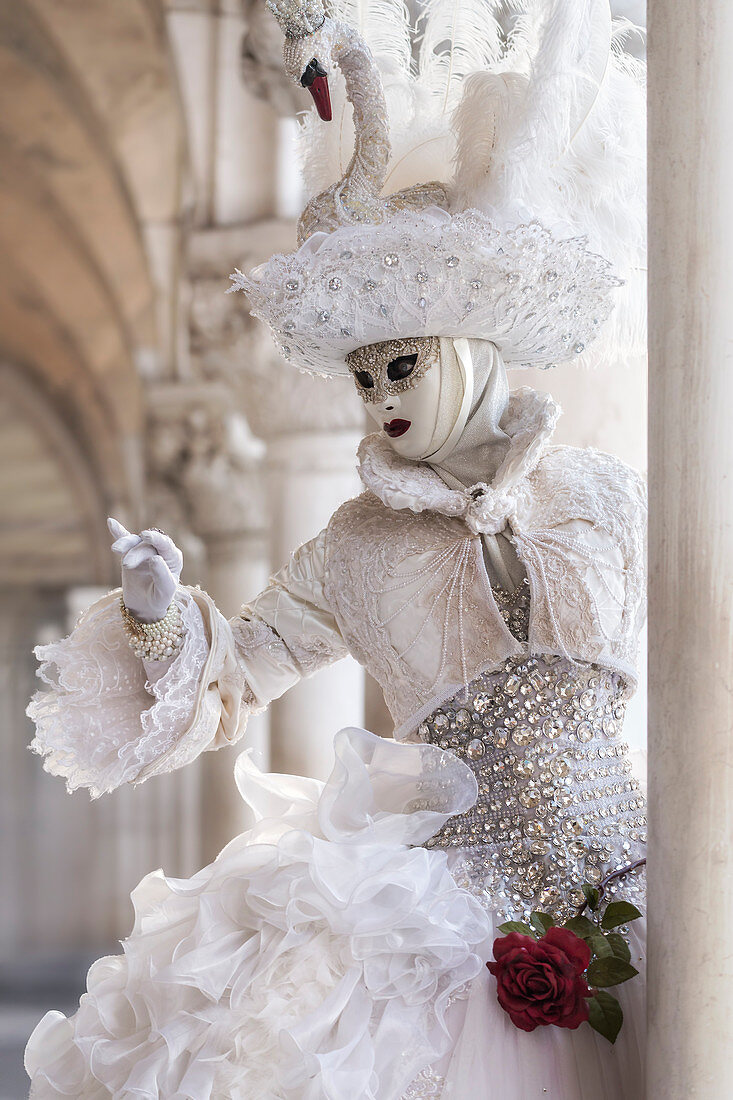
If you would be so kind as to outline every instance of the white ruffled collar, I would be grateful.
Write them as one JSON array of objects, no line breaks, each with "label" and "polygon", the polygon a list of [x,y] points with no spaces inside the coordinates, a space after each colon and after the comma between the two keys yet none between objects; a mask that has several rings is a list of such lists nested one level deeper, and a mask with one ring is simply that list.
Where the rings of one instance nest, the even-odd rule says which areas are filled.
[{"label": "white ruffled collar", "polygon": [[463,519],[474,534],[495,534],[503,530],[513,513],[518,490],[528,475],[536,466],[553,432],[561,411],[560,406],[548,395],[523,386],[512,393],[501,426],[510,439],[510,446],[491,484],[479,482],[466,489],[450,489],[427,463],[405,459],[394,451],[381,432],[367,436],[358,448],[359,472],[363,485],[393,510],[408,509],[416,513],[428,510]]}]

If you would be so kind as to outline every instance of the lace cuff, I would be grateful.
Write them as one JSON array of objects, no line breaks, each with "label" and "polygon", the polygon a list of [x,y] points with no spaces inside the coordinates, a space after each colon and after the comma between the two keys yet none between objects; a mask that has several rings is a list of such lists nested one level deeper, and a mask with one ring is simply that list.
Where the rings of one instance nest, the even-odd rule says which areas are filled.
[{"label": "lace cuff", "polygon": [[111,593],[86,611],[69,637],[35,649],[41,664],[39,675],[48,688],[35,694],[27,710],[37,729],[31,748],[44,758],[44,768],[52,774],[64,776],[69,791],[86,786],[94,799],[126,783],[139,783],[153,775],[174,770],[198,756],[203,750],[237,739],[243,732],[248,709],[245,690],[232,673],[231,637],[226,623],[205,593],[179,587],[176,597],[186,631],[181,653],[155,682],[146,682],[144,666],[129,647],[119,614],[118,593]]}]

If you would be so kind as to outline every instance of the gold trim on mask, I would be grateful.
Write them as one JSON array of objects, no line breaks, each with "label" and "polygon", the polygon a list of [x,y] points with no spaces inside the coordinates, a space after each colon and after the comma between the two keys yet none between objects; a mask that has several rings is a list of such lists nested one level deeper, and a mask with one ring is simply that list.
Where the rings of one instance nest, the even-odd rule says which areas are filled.
[{"label": "gold trim on mask", "polygon": [[[417,385],[431,367],[440,361],[440,342],[438,337],[414,337],[384,341],[364,346],[354,350],[346,356],[346,363],[355,381],[358,393],[366,403],[377,403]],[[389,368],[395,361],[416,355],[416,361],[409,374],[401,378],[389,378]],[[372,381],[370,386],[367,379]]]}]

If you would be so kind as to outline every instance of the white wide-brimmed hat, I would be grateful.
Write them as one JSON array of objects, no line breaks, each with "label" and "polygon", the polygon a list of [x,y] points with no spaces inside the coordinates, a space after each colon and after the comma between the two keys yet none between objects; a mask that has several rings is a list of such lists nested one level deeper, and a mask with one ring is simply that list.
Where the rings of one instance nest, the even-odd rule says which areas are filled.
[{"label": "white wide-brimmed hat", "polygon": [[606,261],[589,250],[584,238],[560,240],[536,223],[501,231],[479,210],[451,214],[437,207],[417,212],[397,212],[378,225],[344,227],[330,233],[315,233],[294,253],[275,256],[247,276],[237,271],[233,283],[247,292],[253,314],[269,327],[283,356],[294,365],[314,373],[330,375],[348,374],[344,356],[358,347],[387,339],[414,336],[442,336],[487,339],[497,345],[507,366],[550,366],[580,356],[595,338],[613,309],[613,292],[620,284]]},{"label": "white wide-brimmed hat", "polygon": [[416,46],[404,5],[376,6],[371,20],[368,0],[359,5],[359,33],[350,22],[349,0],[331,0],[327,12],[310,0],[303,19],[297,20],[299,0],[269,0],[285,34],[285,64],[292,78],[317,89],[322,118],[332,113],[327,80],[333,80],[333,121],[325,124],[312,114],[303,128],[303,160],[310,197],[299,222],[299,250],[274,257],[251,272],[232,275],[233,288],[247,292],[253,314],[268,326],[285,359],[301,369],[324,375],[346,374],[345,356],[359,346],[393,338],[424,336],[481,338],[497,345],[507,366],[550,366],[574,359],[588,361],[587,348],[602,345],[604,356],[636,354],[645,343],[644,99],[640,65],[623,53],[622,30],[612,23],[608,0],[514,0],[516,20],[507,33],[505,6],[497,0],[463,0],[451,6],[450,20],[440,2],[425,5]]}]

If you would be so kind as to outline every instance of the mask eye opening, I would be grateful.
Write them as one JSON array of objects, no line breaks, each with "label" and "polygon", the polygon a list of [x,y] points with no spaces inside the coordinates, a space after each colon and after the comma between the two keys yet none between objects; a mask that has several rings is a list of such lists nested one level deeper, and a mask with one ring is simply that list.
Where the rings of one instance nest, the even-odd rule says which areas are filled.
[{"label": "mask eye opening", "polygon": [[387,376],[390,381],[399,381],[409,376],[413,371],[417,363],[418,356],[415,352],[414,354],[402,355],[390,361],[387,367]]},{"label": "mask eye opening", "polygon": [[373,389],[375,384],[373,376],[369,372],[362,370],[352,372],[358,385],[363,389]]}]

